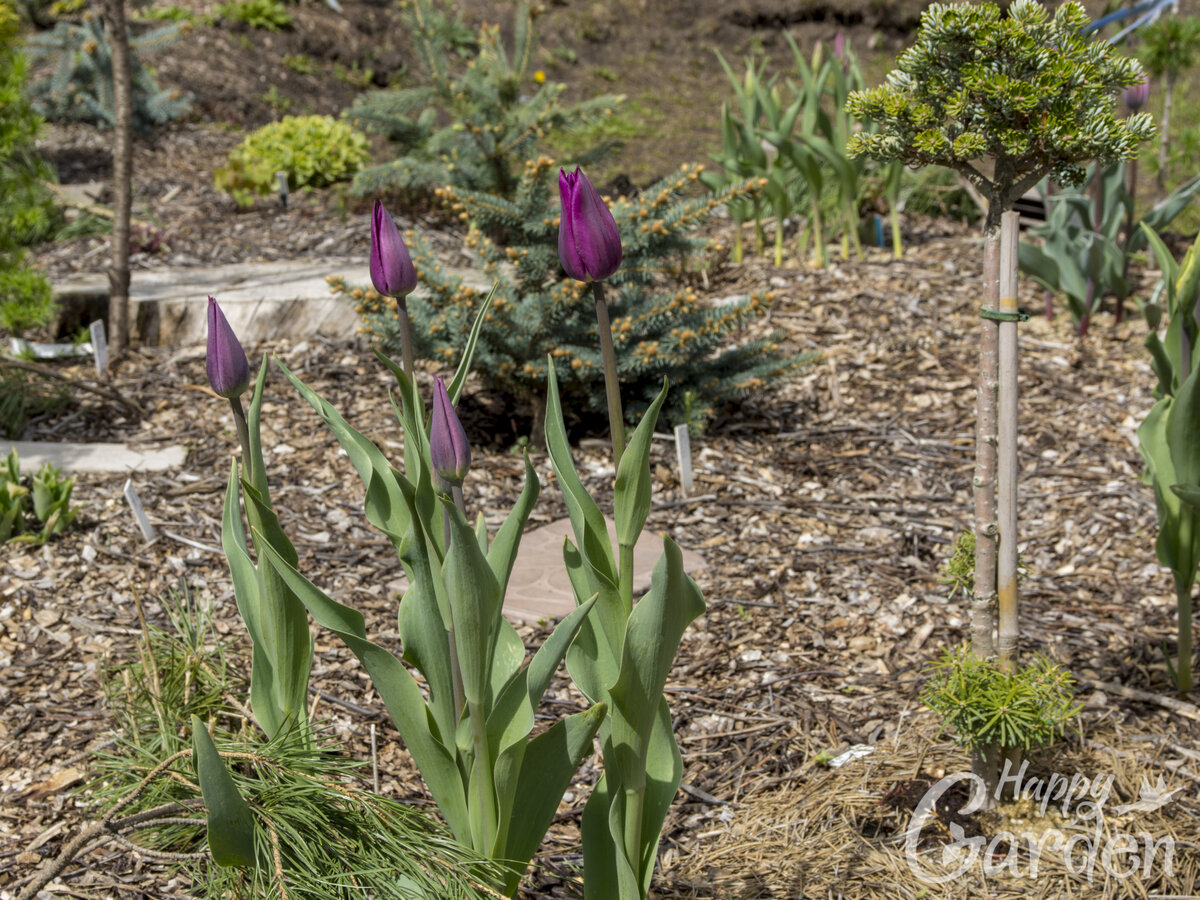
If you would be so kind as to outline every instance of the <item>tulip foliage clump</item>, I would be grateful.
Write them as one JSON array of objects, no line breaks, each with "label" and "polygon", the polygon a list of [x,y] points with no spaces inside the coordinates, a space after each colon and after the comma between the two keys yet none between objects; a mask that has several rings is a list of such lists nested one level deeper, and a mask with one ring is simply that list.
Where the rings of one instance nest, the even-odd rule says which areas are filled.
[{"label": "tulip foliage clump", "polygon": [[[1178,265],[1162,241],[1148,229],[1144,229],[1163,276],[1152,299],[1143,309],[1153,330],[1144,342],[1151,354],[1158,383],[1154,391],[1157,401],[1138,428],[1139,448],[1146,464],[1144,479],[1154,488],[1160,529],[1155,546],[1159,561],[1172,571],[1178,610],[1178,661],[1172,673],[1180,691],[1191,691],[1193,664],[1193,590],[1200,561],[1200,434],[1196,428],[1200,418],[1200,354],[1196,349],[1200,336],[1196,315],[1197,293],[1200,288],[1200,237]],[[1157,333],[1163,318],[1167,319],[1163,337]]]},{"label": "tulip foliage clump", "polygon": [[[489,298],[446,272],[421,236],[412,237],[413,258],[428,293],[408,298],[417,353],[444,363],[458,358],[458,341],[485,301],[489,304],[474,366],[488,392],[543,408],[551,359],[563,402],[575,415],[604,413],[605,405],[597,324],[583,284],[565,274],[556,254],[559,211],[551,199],[553,162],[544,157],[528,163],[512,200],[453,188],[442,189],[441,195],[468,225],[467,246],[496,288]],[[624,253],[623,265],[609,281],[608,301],[619,372],[629,414],[640,413],[651,404],[666,376],[673,386],[664,417],[675,422],[701,422],[719,408],[767,387],[804,367],[813,356],[785,354],[773,335],[740,340],[742,327],[768,310],[773,294],[764,292],[718,304],[705,303],[689,285],[666,285],[665,276],[676,274],[682,262],[714,249],[711,243],[693,233],[717,205],[750,195],[754,186],[745,183],[708,197],[684,196],[698,176],[697,167],[686,167],[634,197],[618,199],[611,207]],[[399,347],[399,324],[393,306],[367,291],[358,304],[366,328],[390,353]],[[487,235],[506,233],[504,245]]]}]

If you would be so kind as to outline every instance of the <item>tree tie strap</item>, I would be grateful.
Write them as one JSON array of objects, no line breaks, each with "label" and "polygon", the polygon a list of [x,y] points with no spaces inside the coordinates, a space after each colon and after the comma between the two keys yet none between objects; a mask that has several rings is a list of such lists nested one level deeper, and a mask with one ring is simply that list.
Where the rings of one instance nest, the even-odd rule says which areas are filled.
[{"label": "tree tie strap", "polygon": [[1008,312],[996,310],[981,309],[980,312],[981,317],[991,320],[1003,322],[1023,322],[1030,319],[1030,312],[1025,308],[1020,308],[1015,312]]}]

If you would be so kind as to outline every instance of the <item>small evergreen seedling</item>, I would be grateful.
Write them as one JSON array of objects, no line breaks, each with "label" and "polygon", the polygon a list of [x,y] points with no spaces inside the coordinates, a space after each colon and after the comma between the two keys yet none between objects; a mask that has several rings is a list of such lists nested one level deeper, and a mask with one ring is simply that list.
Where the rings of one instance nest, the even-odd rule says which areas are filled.
[{"label": "small evergreen seedling", "polygon": [[[469,35],[457,19],[451,19],[434,0],[411,0],[406,11],[407,32],[428,83],[415,87],[362,94],[346,115],[358,128],[387,137],[397,148],[395,159],[363,170],[355,179],[354,189],[360,196],[395,190],[423,194],[445,185],[511,197],[519,186],[525,161],[534,157],[551,131],[580,131],[610,115],[623,98],[605,94],[571,106],[561,100],[566,86],[536,77],[537,38],[534,13],[527,2],[517,5],[511,46],[506,48],[497,26],[482,25],[477,38],[477,52],[463,63],[460,53]],[[615,146],[610,140],[573,157],[574,164],[585,164]]]},{"label": "small evergreen seedling", "polygon": [[1006,672],[993,661],[981,659],[964,647],[956,650],[947,649],[940,661],[933,665],[920,700],[942,717],[944,726],[954,731],[957,742],[972,748],[998,746],[1004,751],[1027,751],[1048,745],[1066,734],[1081,708],[1074,704],[1073,679],[1065,669],[1040,656],[1032,663],[1013,672]]}]

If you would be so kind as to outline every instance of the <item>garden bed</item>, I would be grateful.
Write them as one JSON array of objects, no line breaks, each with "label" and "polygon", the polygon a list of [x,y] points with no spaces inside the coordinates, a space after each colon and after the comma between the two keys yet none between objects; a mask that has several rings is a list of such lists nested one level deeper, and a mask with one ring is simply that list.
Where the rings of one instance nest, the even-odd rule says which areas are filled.
[{"label": "garden bed", "polygon": [[[901,263],[880,256],[818,272],[750,264],[710,272],[710,297],[768,283],[776,293],[770,320],[796,349],[821,349],[825,359],[794,382],[762,392],[695,440],[696,492],[682,497],[670,443],[654,444],[655,504],[648,525],[703,553],[710,566],[696,575],[709,609],[686,633],[668,687],[684,761],[684,785],[668,820],[655,892],[664,897],[792,897],[803,888],[853,897],[915,896],[921,888],[907,873],[901,844],[908,811],[878,807],[899,782],[929,782],[967,766],[918,701],[924,667],[967,637],[968,607],[938,582],[938,572],[970,516],[977,331],[977,239],[967,230],[914,222],[910,249]],[[222,494],[235,436],[225,408],[207,390],[201,348],[137,351],[121,369],[113,387],[142,402],[146,416],[123,421],[90,399],[34,427],[34,437],[186,444],[190,454],[183,470],[133,478],[161,538],[145,546],[121,495],[125,477],[80,476],[75,495],[83,509],[75,528],[38,551],[5,548],[6,585],[0,589],[0,760],[7,839],[0,851],[0,891],[58,848],[86,818],[87,751],[102,744],[111,725],[100,698],[103,671],[132,653],[138,633],[134,594],[161,624],[160,597],[185,579],[194,596],[215,603],[219,632],[242,654],[246,648],[217,534]],[[1195,885],[1200,818],[1196,713],[1122,696],[1109,683],[1157,696],[1171,693],[1160,646],[1175,639],[1175,610],[1169,574],[1154,561],[1155,501],[1143,483],[1133,430],[1150,404],[1152,380],[1137,319],[1113,330],[1103,317],[1085,344],[1072,337],[1068,322],[1036,318],[1022,326],[1022,555],[1031,572],[1022,587],[1023,653],[1045,652],[1078,678],[1084,734],[1034,765],[1050,771],[1120,767],[1115,791],[1122,804],[1136,801],[1140,775],[1183,788],[1156,817],[1178,840],[1174,879],[1138,883],[1151,893],[1187,896]],[[306,573],[332,595],[363,610],[371,633],[394,637],[394,582],[402,573],[386,541],[365,524],[357,476],[309,408],[272,373],[264,413],[264,440],[275,496]],[[358,665],[329,635],[318,633],[314,686],[323,693],[317,709],[356,757],[369,756],[368,723],[378,724],[383,793],[424,805],[426,793]],[[275,352],[389,453],[398,453],[398,434],[385,397],[389,380],[360,345],[316,340],[247,348],[253,360]],[[509,451],[528,422],[489,419],[488,404],[469,390],[463,418],[469,434],[493,436],[476,454],[466,496],[495,526],[520,489],[521,461]],[[91,896],[183,896],[187,887],[170,871],[119,848],[102,848],[77,860],[64,883]],[[597,770],[586,762],[543,848],[528,896],[575,896],[579,869],[578,814]],[[565,513],[544,452],[534,447],[533,463],[547,485],[530,523],[541,525]],[[585,437],[576,453],[589,490],[606,491],[603,443]],[[1047,868],[1035,883],[1039,896],[1066,895],[1064,878]],[[554,706],[582,708],[581,698],[562,679],[550,691]],[[874,748],[870,755],[832,770],[822,765],[857,744]],[[791,853],[763,842],[774,821]],[[1125,897],[1131,881],[1087,889]]]}]

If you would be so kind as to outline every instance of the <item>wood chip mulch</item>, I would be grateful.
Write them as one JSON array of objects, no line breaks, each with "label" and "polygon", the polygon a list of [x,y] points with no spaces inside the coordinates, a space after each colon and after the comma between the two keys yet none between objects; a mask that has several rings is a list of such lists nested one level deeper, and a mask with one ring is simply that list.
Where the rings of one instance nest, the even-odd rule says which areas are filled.
[{"label": "wood chip mulch", "polygon": [[[1195,694],[1168,706],[1155,699],[1172,695],[1160,648],[1173,645],[1177,626],[1170,574],[1154,560],[1155,509],[1152,491],[1143,484],[1134,431],[1151,404],[1152,378],[1138,318],[1113,329],[1104,314],[1081,343],[1065,321],[1036,318],[1021,326],[1021,553],[1031,572],[1021,588],[1022,652],[1046,654],[1075,674],[1083,710],[1082,735],[1034,760],[1046,771],[1114,771],[1125,803],[1143,775],[1181,792],[1145,822],[1169,831],[1178,842],[1174,876],[1088,883],[1052,867],[1032,881],[964,881],[954,894],[916,882],[902,855],[908,812],[881,803],[900,783],[928,782],[968,764],[918,701],[925,666],[967,636],[968,609],[937,580],[952,542],[971,519],[980,245],[970,232],[929,226],[898,263],[881,255],[816,271],[747,265],[712,274],[713,297],[770,285],[777,295],[769,320],[795,348],[822,350],[824,361],[742,405],[693,441],[696,489],[682,497],[670,442],[654,442],[655,504],[648,525],[703,553],[710,567],[697,575],[709,609],[686,633],[668,689],[684,760],[684,784],[668,819],[654,891],[660,897],[1194,896],[1200,864],[1200,721]],[[134,596],[162,623],[161,596],[185,579],[192,593],[215,604],[220,631],[237,653],[246,649],[217,532],[234,433],[227,407],[207,392],[201,348],[139,350],[111,383],[145,407],[144,418],[120,419],[95,396],[34,427],[29,437],[50,440],[124,439],[138,447],[180,442],[190,449],[184,470],[132,477],[160,539],[145,545],[122,498],[125,476],[78,476],[79,524],[43,549],[0,548],[0,897],[15,895],[18,883],[87,821],[88,750],[102,743],[110,726],[100,688],[105,666],[129,657],[138,635]],[[262,417],[274,498],[309,576],[336,598],[363,609],[371,634],[393,640],[398,561],[361,515],[362,488],[335,440],[278,374],[272,374]],[[429,799],[356,660],[320,631],[313,685],[323,693],[317,708],[357,756],[368,754],[367,722],[380,724],[382,792],[424,805]],[[385,396],[389,381],[361,346],[313,341],[248,349],[253,360],[273,351],[391,454],[403,447]],[[117,847],[102,847],[78,859],[53,890],[87,897],[184,897],[188,887],[169,869]],[[569,795],[528,886],[528,896],[578,896],[578,815],[597,770],[589,761]],[[477,450],[467,497],[495,528],[520,490],[521,459],[503,449]],[[603,496],[611,477],[602,446],[584,441],[576,460],[589,489]],[[545,486],[533,525],[565,514],[544,452],[532,454]],[[563,678],[551,690],[553,716],[582,704]],[[820,764],[857,744],[873,748],[869,756],[834,769]],[[1031,284],[1022,305],[1041,308]],[[523,635],[534,645],[545,636],[536,626]]]}]

